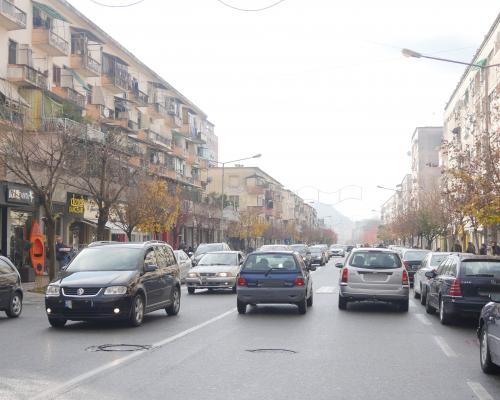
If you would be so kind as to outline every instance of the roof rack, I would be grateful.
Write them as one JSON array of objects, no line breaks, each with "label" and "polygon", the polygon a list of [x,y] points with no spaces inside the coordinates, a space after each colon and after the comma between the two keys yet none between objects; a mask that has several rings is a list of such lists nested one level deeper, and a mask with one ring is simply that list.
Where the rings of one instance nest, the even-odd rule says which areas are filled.
[{"label": "roof rack", "polygon": [[121,242],[113,241],[96,241],[91,243],[86,247],[94,247],[111,244],[116,244]]}]

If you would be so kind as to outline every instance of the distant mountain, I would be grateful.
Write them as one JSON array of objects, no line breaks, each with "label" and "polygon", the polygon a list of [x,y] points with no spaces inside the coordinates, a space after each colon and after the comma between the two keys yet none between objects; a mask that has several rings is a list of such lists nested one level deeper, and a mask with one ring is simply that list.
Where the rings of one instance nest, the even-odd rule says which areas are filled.
[{"label": "distant mountain", "polygon": [[351,242],[353,229],[354,229],[354,222],[350,219],[335,209],[335,207],[329,204],[315,202],[311,205],[316,209],[319,219],[324,219],[325,225],[334,230],[337,234],[339,243],[349,244]]}]

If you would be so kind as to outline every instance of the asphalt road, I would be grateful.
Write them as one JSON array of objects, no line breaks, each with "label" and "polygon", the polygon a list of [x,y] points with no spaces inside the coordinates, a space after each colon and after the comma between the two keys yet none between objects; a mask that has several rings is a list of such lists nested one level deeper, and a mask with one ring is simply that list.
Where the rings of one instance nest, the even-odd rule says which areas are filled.
[{"label": "asphalt road", "polygon": [[[234,294],[202,292],[188,296],[184,287],[180,314],[173,318],[160,311],[146,316],[143,326],[134,329],[118,324],[69,323],[62,331],[50,328],[45,316],[41,297],[31,295],[26,301],[22,317],[14,321],[0,316],[0,399],[160,399],[180,397],[184,399],[374,399],[478,399],[483,400],[500,399],[500,376],[487,376],[480,371],[474,321],[464,321],[450,327],[440,325],[436,316],[429,316],[418,302],[412,298],[409,313],[401,313],[389,305],[369,303],[351,304],[346,312],[337,309],[338,272],[333,261],[313,273],[315,291],[313,307],[304,315],[299,315],[294,306],[261,306],[249,308],[246,315],[238,315],[235,308],[236,299]],[[93,351],[92,347],[105,344],[126,344],[152,346],[147,350],[128,352]]]}]

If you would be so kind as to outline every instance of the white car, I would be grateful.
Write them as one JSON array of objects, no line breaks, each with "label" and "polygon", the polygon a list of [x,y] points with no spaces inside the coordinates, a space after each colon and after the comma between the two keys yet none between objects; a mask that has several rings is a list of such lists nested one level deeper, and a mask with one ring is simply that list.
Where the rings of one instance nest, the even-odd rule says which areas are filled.
[{"label": "white car", "polygon": [[420,298],[421,304],[425,304],[426,300],[428,285],[428,280],[430,279],[425,276],[425,273],[429,271],[435,270],[444,259],[451,253],[447,252],[432,252],[427,254],[423,260],[421,261],[421,265],[417,271],[414,276],[414,285],[413,289],[415,298]]},{"label": "white car", "polygon": [[182,250],[175,250],[174,253],[178,263],[180,270],[180,276],[181,282],[184,282],[190,269],[192,268],[192,262],[188,255]]},{"label": "white car", "polygon": [[337,256],[344,257],[345,255],[345,253],[344,246],[340,245],[333,245],[329,247],[329,252],[331,256]]}]

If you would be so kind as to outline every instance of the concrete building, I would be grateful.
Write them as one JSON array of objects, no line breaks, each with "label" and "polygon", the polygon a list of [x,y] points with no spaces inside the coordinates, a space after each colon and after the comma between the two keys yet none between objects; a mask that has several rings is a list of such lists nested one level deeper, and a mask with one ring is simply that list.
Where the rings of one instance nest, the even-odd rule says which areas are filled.
[{"label": "concrete building", "polygon": [[[213,125],[202,110],[69,3],[63,0],[0,0],[0,102],[0,118],[12,121],[22,117],[26,128],[33,131],[43,131],[55,125],[77,127],[95,139],[102,137],[110,130],[119,130],[131,155],[132,165],[180,187],[183,192],[202,192],[207,183],[207,168],[217,163],[218,144]],[[10,254],[15,250],[7,243],[22,232],[22,227],[26,220],[37,215],[30,190],[17,182],[11,182],[3,175],[5,187],[18,188],[27,202],[7,198],[0,204],[2,211],[1,247],[3,254]],[[87,243],[95,238],[95,214],[89,204],[87,215],[70,213],[69,199],[86,193],[70,193],[61,189],[55,198],[62,214],[57,230],[67,243],[78,245]],[[182,210],[187,213],[172,232],[166,232],[163,238],[175,245],[180,241],[186,241],[185,229],[193,228],[193,198],[201,199],[201,195],[187,197]],[[109,231],[119,236],[123,233],[110,224]]]}]

